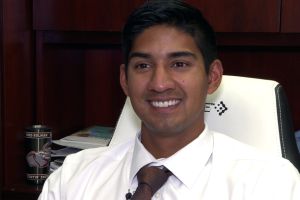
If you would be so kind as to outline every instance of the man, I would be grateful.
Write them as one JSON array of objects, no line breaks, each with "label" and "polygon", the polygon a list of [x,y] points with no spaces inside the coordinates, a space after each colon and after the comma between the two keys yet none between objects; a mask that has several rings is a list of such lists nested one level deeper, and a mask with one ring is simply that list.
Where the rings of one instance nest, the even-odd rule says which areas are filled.
[{"label": "man", "polygon": [[142,181],[149,188],[140,193],[150,193],[153,199],[174,200],[178,199],[187,200],[201,199],[206,200],[284,200],[293,200],[300,199],[300,179],[297,171],[290,162],[284,159],[265,155],[253,148],[218,133],[211,131],[204,122],[204,107],[206,95],[214,92],[218,87],[221,81],[223,70],[221,62],[217,59],[216,44],[213,30],[198,10],[180,1],[150,1],[135,11],[129,18],[123,30],[123,44],[126,63],[120,66],[120,83],[126,95],[130,97],[133,108],[142,121],[141,130],[135,138],[113,147],[91,149],[69,156],[65,161],[63,166],[52,174],[45,183],[40,199],[66,199],[70,200],[83,199],[117,200],[134,198],[140,181],[139,173],[149,166],[155,166],[155,169],[164,169],[168,174],[162,184],[154,190],[152,185]]}]

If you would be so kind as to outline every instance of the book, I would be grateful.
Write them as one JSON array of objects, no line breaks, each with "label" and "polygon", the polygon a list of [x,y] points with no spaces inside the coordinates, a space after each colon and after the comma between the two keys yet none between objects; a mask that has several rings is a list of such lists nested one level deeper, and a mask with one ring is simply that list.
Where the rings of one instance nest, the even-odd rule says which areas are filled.
[{"label": "book", "polygon": [[110,127],[106,127],[95,125],[82,130],[80,130],[72,134],[58,140],[53,140],[53,144],[54,143],[61,146],[69,147],[81,149],[85,149],[92,148],[108,146],[109,143],[113,135],[114,129],[115,128]]},{"label": "book", "polygon": [[81,149],[70,147],[65,147],[60,149],[54,150],[52,148],[51,153],[51,158],[64,157],[65,157],[71,154],[79,152],[79,151],[83,149]]},{"label": "book", "polygon": [[299,130],[295,132],[296,144],[297,144],[299,155],[300,153],[300,130]]}]

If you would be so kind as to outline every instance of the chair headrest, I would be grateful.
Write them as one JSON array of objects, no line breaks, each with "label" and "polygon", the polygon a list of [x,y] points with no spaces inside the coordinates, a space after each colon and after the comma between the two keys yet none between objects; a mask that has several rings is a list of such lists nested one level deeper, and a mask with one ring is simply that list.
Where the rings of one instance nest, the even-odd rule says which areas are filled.
[{"label": "chair headrest", "polygon": [[224,75],[220,86],[217,91],[207,97],[205,111],[205,119],[209,127],[214,130],[223,133],[240,141],[257,147],[263,150],[277,155],[281,155],[280,137],[277,114],[276,95],[275,90],[278,85],[278,82],[268,80]]}]

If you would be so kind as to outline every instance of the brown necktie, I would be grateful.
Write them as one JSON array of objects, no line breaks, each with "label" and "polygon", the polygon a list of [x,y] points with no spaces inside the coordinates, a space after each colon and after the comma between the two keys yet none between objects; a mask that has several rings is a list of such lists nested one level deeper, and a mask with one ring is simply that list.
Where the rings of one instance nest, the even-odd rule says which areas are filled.
[{"label": "brown necktie", "polygon": [[132,200],[151,200],[151,198],[156,191],[167,181],[168,177],[172,174],[169,170],[164,167],[161,169],[157,167],[152,166],[150,167],[144,166],[146,167],[141,168],[137,174],[138,183],[138,187],[131,199]]}]

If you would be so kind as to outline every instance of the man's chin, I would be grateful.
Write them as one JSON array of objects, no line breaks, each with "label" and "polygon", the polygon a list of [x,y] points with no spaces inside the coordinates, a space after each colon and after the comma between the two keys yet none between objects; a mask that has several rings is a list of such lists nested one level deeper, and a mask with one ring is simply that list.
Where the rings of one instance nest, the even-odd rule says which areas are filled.
[{"label": "man's chin", "polygon": [[144,124],[144,126],[142,126],[142,132],[143,130],[148,132],[151,133],[163,136],[171,136],[178,133],[182,132],[181,128],[180,127],[175,125],[175,124],[168,123],[164,122],[163,124],[160,120],[160,122]]}]

